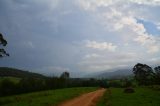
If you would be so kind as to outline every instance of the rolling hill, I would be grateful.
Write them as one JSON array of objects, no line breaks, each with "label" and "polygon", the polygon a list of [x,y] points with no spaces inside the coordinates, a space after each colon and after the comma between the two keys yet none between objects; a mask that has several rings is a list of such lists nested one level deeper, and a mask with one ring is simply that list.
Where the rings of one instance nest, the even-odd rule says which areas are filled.
[{"label": "rolling hill", "polygon": [[115,78],[117,79],[125,77],[132,76],[133,74],[131,70],[132,69],[118,69],[116,70],[110,70],[98,72],[88,75],[85,77],[99,78],[106,78],[110,79]]},{"label": "rolling hill", "polygon": [[0,67],[0,77],[14,77],[23,78],[27,77],[40,78],[46,78],[46,76],[36,73],[31,72],[18,69],[6,67]]}]

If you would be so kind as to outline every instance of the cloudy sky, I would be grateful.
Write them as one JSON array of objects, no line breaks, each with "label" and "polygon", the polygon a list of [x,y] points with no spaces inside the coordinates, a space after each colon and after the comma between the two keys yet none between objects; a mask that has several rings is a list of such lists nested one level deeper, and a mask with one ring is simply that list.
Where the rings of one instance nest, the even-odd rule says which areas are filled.
[{"label": "cloudy sky", "polygon": [[159,12],[160,8],[160,0],[85,0],[0,0],[0,31],[8,42],[6,49],[10,54],[10,57],[1,58],[0,62],[0,66],[13,67],[32,71],[47,74],[60,73],[66,70],[70,72],[73,75],[81,76],[89,73],[115,69],[133,67],[138,62],[144,63],[150,65],[160,65],[160,14]]}]

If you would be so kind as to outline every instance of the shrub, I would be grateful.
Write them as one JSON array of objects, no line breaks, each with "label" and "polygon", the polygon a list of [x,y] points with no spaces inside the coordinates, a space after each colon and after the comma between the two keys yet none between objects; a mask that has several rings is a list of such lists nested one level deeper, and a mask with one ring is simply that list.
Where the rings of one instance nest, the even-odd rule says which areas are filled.
[{"label": "shrub", "polygon": [[124,89],[124,93],[134,93],[135,91],[132,87],[128,87]]}]

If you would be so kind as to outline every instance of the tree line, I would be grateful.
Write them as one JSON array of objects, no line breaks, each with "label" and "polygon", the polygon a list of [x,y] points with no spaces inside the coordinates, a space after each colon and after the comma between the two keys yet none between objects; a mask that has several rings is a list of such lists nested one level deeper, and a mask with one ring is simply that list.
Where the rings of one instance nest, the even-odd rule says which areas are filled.
[{"label": "tree line", "polygon": [[47,77],[41,78],[31,77],[27,77],[21,78],[19,82],[17,83],[14,82],[8,79],[1,81],[0,86],[0,96],[5,96],[9,95],[25,93],[30,92],[45,90],[57,89],[73,87],[127,87],[133,85],[133,81],[134,83],[135,79],[139,86],[158,85],[160,85],[160,66],[158,66],[153,69],[149,66],[145,64],[137,63],[133,68],[134,77],[133,77],[129,79],[126,78],[118,80],[97,79],[91,78],[70,78],[70,76],[69,72],[63,72],[60,77]]},{"label": "tree line", "polygon": [[76,78],[69,78],[69,73],[67,72],[63,72],[60,77],[55,77],[37,78],[31,77],[21,78],[19,82],[17,83],[13,82],[13,81],[8,79],[4,79],[0,84],[0,96],[5,96],[9,95],[25,93],[30,92],[45,90],[59,89],[63,88],[78,87],[106,87],[105,81],[103,80],[98,80],[91,78],[86,79]]}]

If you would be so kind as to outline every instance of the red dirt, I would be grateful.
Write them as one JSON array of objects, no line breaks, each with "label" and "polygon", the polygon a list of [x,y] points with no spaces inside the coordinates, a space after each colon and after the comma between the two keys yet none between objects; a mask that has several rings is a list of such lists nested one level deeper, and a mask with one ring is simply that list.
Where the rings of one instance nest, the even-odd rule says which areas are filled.
[{"label": "red dirt", "polygon": [[103,97],[103,95],[106,90],[104,89],[98,89],[100,90],[96,90],[96,91],[81,95],[81,96],[75,98],[65,102],[59,105],[60,106],[96,106],[97,101],[99,100],[102,95]]}]

